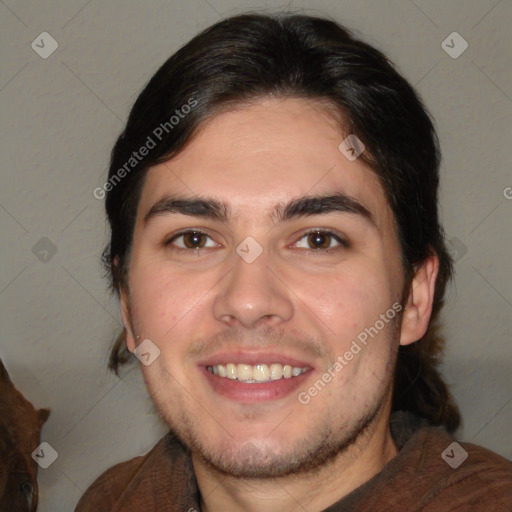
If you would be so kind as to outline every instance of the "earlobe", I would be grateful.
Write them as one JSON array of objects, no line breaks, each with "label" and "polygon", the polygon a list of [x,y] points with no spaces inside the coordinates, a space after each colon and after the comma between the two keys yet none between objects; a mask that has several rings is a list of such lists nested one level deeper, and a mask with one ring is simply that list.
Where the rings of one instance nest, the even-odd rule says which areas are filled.
[{"label": "earlobe", "polygon": [[431,254],[421,265],[417,270],[411,284],[402,319],[400,345],[408,345],[422,338],[426,331],[430,320],[435,290],[435,285],[439,268],[439,261],[436,254]]},{"label": "earlobe", "polygon": [[[124,336],[127,349],[132,353],[133,353],[136,347],[134,331],[131,320],[131,313],[129,299],[129,293],[127,288],[128,287],[121,283],[118,290],[120,299],[120,306],[121,314],[124,330]],[[116,256],[113,262],[114,272],[118,272],[120,263],[119,256]]]},{"label": "earlobe", "polygon": [[132,354],[136,347],[135,340],[135,336],[132,325],[131,320],[131,315],[128,297],[128,295],[126,291],[122,289],[120,292],[120,301],[121,315],[125,333],[125,340],[127,348]]}]

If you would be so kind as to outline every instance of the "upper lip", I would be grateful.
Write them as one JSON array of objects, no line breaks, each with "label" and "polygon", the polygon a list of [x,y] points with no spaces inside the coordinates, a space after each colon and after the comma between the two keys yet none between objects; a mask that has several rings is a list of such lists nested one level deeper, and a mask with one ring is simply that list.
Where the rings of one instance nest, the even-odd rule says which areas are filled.
[{"label": "upper lip", "polygon": [[227,364],[231,363],[236,364],[246,364],[250,365],[265,364],[270,365],[274,363],[300,368],[312,368],[312,364],[308,363],[303,360],[283,354],[280,354],[276,352],[251,352],[244,350],[218,353],[207,358],[199,362],[199,366],[215,366],[219,364]]}]

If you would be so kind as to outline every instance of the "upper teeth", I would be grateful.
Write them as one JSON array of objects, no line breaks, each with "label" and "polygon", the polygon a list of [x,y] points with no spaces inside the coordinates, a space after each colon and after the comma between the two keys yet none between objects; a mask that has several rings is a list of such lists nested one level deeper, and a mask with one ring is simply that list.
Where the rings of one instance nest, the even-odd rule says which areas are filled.
[{"label": "upper teeth", "polygon": [[277,363],[269,365],[265,364],[250,365],[246,364],[230,364],[220,364],[213,366],[208,366],[207,370],[220,377],[225,377],[231,379],[237,379],[244,382],[265,382],[271,380],[277,380],[283,378],[289,378],[298,376],[308,370],[305,368],[293,367],[289,365],[282,365]]}]

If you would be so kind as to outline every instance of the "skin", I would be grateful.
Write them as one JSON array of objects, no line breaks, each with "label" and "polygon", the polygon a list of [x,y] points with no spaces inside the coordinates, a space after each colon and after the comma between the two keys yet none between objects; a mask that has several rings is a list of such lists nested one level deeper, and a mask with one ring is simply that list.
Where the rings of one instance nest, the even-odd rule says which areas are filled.
[{"label": "skin", "polygon": [[[201,507],[207,511],[296,511],[299,505],[310,511],[323,510],[375,475],[397,452],[389,431],[392,376],[398,347],[419,340],[428,327],[438,263],[434,255],[418,269],[401,315],[386,324],[306,406],[297,401],[297,393],[308,390],[365,329],[371,326],[403,296],[404,280],[394,219],[377,176],[359,159],[351,162],[337,148],[346,136],[319,103],[302,99],[266,99],[218,115],[205,124],[185,149],[172,160],[149,169],[138,209],[127,285],[120,295],[129,350],[148,337],[162,352],[151,365],[141,366],[148,389],[162,415],[192,452],[193,462],[203,501]],[[216,354],[238,350],[247,353],[275,352],[307,362],[309,369],[298,390],[277,399],[252,404],[217,394],[203,374],[199,363]],[[277,206],[303,196],[327,196],[336,191],[355,199],[371,213],[373,221],[357,213],[335,212],[296,217],[278,223],[271,214]],[[165,196],[178,196],[182,198],[203,197],[218,200],[230,209],[229,221],[167,212],[144,219],[153,206]],[[250,265],[237,254],[236,247],[249,235],[264,249],[261,255]],[[307,230],[333,231],[349,244],[345,246],[327,235],[312,243]],[[185,227],[207,233],[206,238],[172,238]],[[204,244],[202,249],[186,248],[194,240]]]}]

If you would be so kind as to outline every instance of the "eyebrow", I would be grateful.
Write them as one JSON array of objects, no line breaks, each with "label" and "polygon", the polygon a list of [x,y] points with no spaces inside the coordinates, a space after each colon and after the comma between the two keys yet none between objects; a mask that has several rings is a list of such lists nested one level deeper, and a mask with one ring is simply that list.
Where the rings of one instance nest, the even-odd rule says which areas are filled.
[{"label": "eyebrow", "polygon": [[[305,196],[294,199],[285,204],[279,204],[275,206],[270,216],[275,223],[281,223],[296,218],[339,212],[357,215],[371,223],[376,227],[377,225],[372,214],[364,205],[354,198],[342,193],[337,193],[328,195],[310,196]],[[196,197],[188,198],[167,196],[155,203],[144,217],[145,225],[153,218],[171,214],[179,214],[206,218],[228,223],[232,218],[229,206],[225,203],[211,198]]]}]

